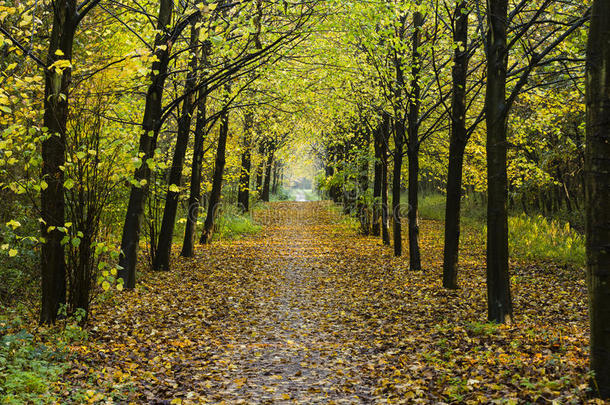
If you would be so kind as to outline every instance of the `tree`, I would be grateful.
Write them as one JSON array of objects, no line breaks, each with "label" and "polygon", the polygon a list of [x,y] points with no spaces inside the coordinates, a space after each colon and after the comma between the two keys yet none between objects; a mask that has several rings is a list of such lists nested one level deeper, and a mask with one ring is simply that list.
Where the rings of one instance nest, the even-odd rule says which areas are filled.
[{"label": "tree", "polygon": [[168,187],[161,228],[159,236],[153,268],[157,270],[169,270],[170,262],[170,256],[179,197],[183,166],[191,128],[191,118],[195,108],[194,92],[197,76],[197,70],[200,65],[198,56],[202,48],[198,46],[200,30],[197,26],[197,21],[194,21],[191,30],[190,47],[192,54],[189,64],[189,71],[186,78],[185,90],[186,96],[182,105],[182,111],[178,125],[178,132],[175,144],[173,160],[168,180]]},{"label": "tree", "polygon": [[512,318],[512,301],[510,289],[508,258],[507,175],[506,167],[507,145],[507,116],[505,112],[506,94],[506,80],[508,59],[507,36],[508,0],[489,0],[488,18],[487,85],[485,104],[486,108],[487,138],[488,197],[487,220],[487,271],[488,319],[502,324]]},{"label": "tree", "polygon": [[587,267],[591,337],[590,346],[591,368],[594,373],[592,384],[593,391],[602,398],[610,399],[610,331],[608,327],[610,323],[610,248],[610,211],[608,207],[610,195],[610,76],[607,71],[610,66],[610,2],[602,0],[595,0],[593,4],[587,51],[586,97],[587,111],[586,161],[585,165],[586,187],[586,233]]},{"label": "tree", "polygon": [[460,209],[462,189],[462,173],[464,153],[468,137],[466,126],[466,91],[469,55],[468,46],[468,19],[469,13],[466,0],[460,0],[456,5],[453,20],[453,39],[456,46],[454,53],[454,64],[452,70],[452,82],[451,127],[447,181],[447,192],[445,218],[444,257],[443,266],[443,287],[450,289],[458,288],[457,276],[458,254],[460,231]]},{"label": "tree", "polygon": [[62,242],[64,238],[65,220],[64,179],[63,168],[65,162],[66,140],[66,127],[69,111],[69,99],[71,76],[71,63],[75,33],[79,24],[86,14],[98,4],[98,0],[83,3],[78,7],[75,0],[61,0],[53,3],[53,23],[47,57],[47,65],[44,71],[45,82],[43,126],[47,129],[47,134],[42,144],[42,177],[47,186],[41,190],[41,235],[44,241],[41,252],[41,270],[42,300],[40,322],[47,324],[55,322],[60,306],[66,301],[66,276],[64,247]]},{"label": "tree", "polygon": [[[216,217],[220,209],[221,195],[224,171],[226,160],[226,146],[229,129],[229,114],[228,107],[225,107],[221,113],[221,121],[218,140],[212,185],[208,203],[207,212],[203,230],[200,239],[200,243],[205,244],[211,242]],[[225,90],[228,94],[229,89]]]}]

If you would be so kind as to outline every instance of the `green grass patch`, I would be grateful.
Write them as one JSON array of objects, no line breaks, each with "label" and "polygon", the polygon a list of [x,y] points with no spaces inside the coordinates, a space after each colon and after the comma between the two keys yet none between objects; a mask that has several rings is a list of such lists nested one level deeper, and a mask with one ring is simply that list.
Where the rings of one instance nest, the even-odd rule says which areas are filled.
[{"label": "green grass patch", "polygon": [[585,242],[584,237],[570,227],[568,223],[562,224],[555,220],[549,220],[541,216],[529,217],[524,214],[509,218],[509,238],[511,253],[521,257],[550,260],[562,263],[585,266]]},{"label": "green grass patch", "polygon": [[[553,219],[548,219],[540,215],[530,216],[523,214],[509,216],[509,246],[511,255],[523,258],[539,260],[550,260],[558,263],[581,266],[585,266],[585,244],[584,237],[571,227],[569,223]],[[467,196],[462,199],[461,220],[463,226],[480,230],[484,233],[486,228],[486,208],[473,198]],[[419,214],[421,218],[434,220],[443,221],[445,213],[445,196],[437,193],[422,195],[419,202]],[[403,201],[407,201],[405,195]]]},{"label": "green grass patch", "polygon": [[216,223],[217,229],[214,235],[214,240],[231,240],[238,239],[244,236],[258,233],[262,227],[255,223],[251,217],[232,213],[227,213],[218,218]]}]

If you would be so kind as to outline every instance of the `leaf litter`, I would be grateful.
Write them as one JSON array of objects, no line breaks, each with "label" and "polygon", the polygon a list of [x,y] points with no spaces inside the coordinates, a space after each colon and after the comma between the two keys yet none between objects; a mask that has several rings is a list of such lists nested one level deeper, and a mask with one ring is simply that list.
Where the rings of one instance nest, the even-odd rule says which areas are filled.
[{"label": "leaf litter", "polygon": [[277,202],[257,218],[265,224],[260,234],[198,248],[194,259],[174,257],[171,272],[146,272],[137,288],[93,308],[89,341],[73,347],[72,367],[56,388],[68,402],[75,399],[75,387],[86,394],[79,401],[93,403],[144,403],[157,404],[238,403],[333,404],[384,403],[602,403],[587,399],[588,365],[588,337],[586,289],[581,269],[559,268],[549,263],[511,262],[516,324],[500,326],[486,323],[484,237],[473,230],[465,230],[460,267],[461,290],[447,291],[442,288],[442,222],[421,221],[421,242],[424,271],[408,270],[408,253],[402,258],[392,258],[392,251],[373,237],[363,237],[327,202],[304,203]]}]

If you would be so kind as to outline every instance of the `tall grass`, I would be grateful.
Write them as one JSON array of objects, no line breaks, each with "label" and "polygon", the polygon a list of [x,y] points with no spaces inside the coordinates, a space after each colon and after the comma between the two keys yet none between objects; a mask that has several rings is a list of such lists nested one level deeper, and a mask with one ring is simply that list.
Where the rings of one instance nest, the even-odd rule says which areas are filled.
[{"label": "tall grass", "polygon": [[[563,264],[585,266],[585,244],[584,237],[575,230],[566,222],[546,218],[540,215],[529,216],[522,213],[509,216],[509,246],[511,254],[517,257],[542,260],[548,260]],[[461,214],[463,227],[486,231],[486,209],[472,197],[463,197]],[[420,198],[419,214],[421,218],[443,221],[445,213],[445,196],[437,193],[425,194]]]}]

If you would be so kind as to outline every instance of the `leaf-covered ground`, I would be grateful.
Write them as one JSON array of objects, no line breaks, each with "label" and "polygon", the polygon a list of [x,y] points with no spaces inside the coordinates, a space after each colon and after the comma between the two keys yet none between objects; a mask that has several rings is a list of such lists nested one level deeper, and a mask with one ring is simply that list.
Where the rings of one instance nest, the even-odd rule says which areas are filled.
[{"label": "leaf-covered ground", "polygon": [[548,264],[512,263],[516,326],[498,327],[486,323],[483,237],[465,233],[460,291],[450,293],[441,288],[442,223],[423,221],[421,229],[424,271],[410,272],[406,258],[397,259],[375,238],[362,237],[326,203],[274,203],[259,219],[267,224],[259,235],[232,242],[218,242],[198,249],[196,259],[174,259],[172,272],[146,274],[135,291],[120,295],[120,304],[107,303],[95,309],[88,343],[72,348],[77,356],[58,389],[67,400],[75,400],[73,386],[83,387],[79,401],[161,403],[488,403],[495,400],[499,403],[582,403],[586,401],[588,335],[586,309],[586,287],[579,271],[558,268]]}]

